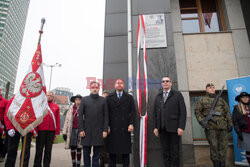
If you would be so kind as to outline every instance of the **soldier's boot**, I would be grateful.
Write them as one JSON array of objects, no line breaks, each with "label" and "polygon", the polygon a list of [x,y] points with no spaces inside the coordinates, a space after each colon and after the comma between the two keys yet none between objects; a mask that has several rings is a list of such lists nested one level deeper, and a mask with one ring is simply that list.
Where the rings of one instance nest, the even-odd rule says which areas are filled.
[{"label": "soldier's boot", "polygon": [[250,151],[246,151],[246,157],[249,164],[250,166]]},{"label": "soldier's boot", "polygon": [[213,161],[213,163],[214,167],[220,167],[220,162],[218,161]]},{"label": "soldier's boot", "polygon": [[220,162],[220,167],[225,167],[225,162]]}]

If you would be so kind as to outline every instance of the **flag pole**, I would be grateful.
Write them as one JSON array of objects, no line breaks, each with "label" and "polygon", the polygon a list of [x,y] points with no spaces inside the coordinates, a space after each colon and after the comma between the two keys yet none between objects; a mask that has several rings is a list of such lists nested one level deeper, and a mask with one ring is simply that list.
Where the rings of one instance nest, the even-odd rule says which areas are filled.
[{"label": "flag pole", "polygon": [[132,64],[133,66],[132,61],[132,13],[131,4],[131,0],[127,0],[127,20],[128,36],[128,84],[127,82],[128,86],[128,93],[131,95],[133,95],[133,84],[132,75],[133,77],[132,72]]},{"label": "flag pole", "polygon": [[[22,154],[21,158],[20,167],[23,167],[24,159],[26,145],[27,139],[27,133],[24,137],[22,147]],[[39,31],[39,35],[38,44],[39,45],[41,41],[41,37],[43,32],[43,28],[45,23],[45,18],[42,18],[41,21],[41,26]]]},{"label": "flag pole", "polygon": [[41,27],[39,31],[40,36],[39,34],[38,46],[39,45],[41,41],[41,37],[43,33],[43,27],[45,23],[45,18],[42,18],[41,21]]},{"label": "flag pole", "polygon": [[24,159],[25,152],[27,137],[27,135],[25,135],[23,140],[22,149],[21,155],[22,154],[21,160],[20,167],[23,167]]}]

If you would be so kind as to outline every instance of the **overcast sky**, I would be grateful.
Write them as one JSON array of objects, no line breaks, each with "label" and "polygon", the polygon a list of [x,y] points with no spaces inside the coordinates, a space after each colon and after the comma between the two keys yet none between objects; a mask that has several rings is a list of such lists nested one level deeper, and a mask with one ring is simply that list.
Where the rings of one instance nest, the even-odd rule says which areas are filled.
[{"label": "overcast sky", "polygon": [[[53,68],[51,85],[51,89],[58,87],[63,87],[70,88],[74,95],[77,94],[85,95],[89,94],[89,90],[86,89],[86,77],[95,77],[99,79],[102,79],[103,61],[104,31],[105,9],[105,0],[36,0],[31,0],[30,3],[28,14],[19,62],[15,89],[15,93],[19,88],[21,83],[26,74],[32,58],[36,50],[41,22],[41,18],[46,18],[46,22],[44,26],[44,31],[41,42],[42,50],[43,62],[50,65],[57,63],[62,64],[62,67],[57,67]],[[50,71],[50,67],[44,67],[44,72],[47,90],[49,89]]]}]

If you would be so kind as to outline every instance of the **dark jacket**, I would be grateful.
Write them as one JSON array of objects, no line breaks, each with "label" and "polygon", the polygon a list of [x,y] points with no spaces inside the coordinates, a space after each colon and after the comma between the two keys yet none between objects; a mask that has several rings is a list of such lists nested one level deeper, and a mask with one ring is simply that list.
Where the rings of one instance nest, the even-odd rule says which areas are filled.
[{"label": "dark jacket", "polygon": [[101,146],[104,144],[103,137],[103,131],[107,132],[108,126],[108,115],[107,104],[104,98],[100,96],[99,95],[96,99],[91,95],[82,98],[81,103],[79,110],[78,126],[79,132],[84,131],[86,136],[82,138],[82,145],[85,146]]},{"label": "dark jacket", "polygon": [[232,115],[232,117],[234,128],[236,133],[238,134],[242,132],[242,129],[246,129],[248,126],[247,127],[247,122],[244,115],[242,115],[244,114],[240,112],[238,105],[235,105],[234,108]]},{"label": "dark jacket", "polygon": [[161,120],[164,120],[164,126],[166,131],[171,132],[177,132],[177,129],[180,128],[184,130],[185,129],[186,121],[186,108],[182,94],[178,91],[171,89],[167,98],[166,102],[164,103],[163,97],[163,93],[162,91],[156,96],[154,104],[154,128],[155,128],[161,131],[161,124],[162,124]]},{"label": "dark jacket", "polygon": [[107,99],[109,114],[109,119],[110,133],[108,136],[108,151],[109,153],[118,154],[127,154],[131,152],[131,133],[127,131],[130,124],[134,125],[135,113],[135,107],[134,100],[132,96],[125,92],[123,92],[122,96],[119,101],[116,92],[114,92],[108,96]]}]

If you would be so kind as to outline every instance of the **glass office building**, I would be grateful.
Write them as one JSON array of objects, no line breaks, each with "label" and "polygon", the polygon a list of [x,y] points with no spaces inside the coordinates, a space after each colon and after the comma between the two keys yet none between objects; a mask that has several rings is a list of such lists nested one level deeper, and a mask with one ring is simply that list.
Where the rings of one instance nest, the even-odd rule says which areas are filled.
[{"label": "glass office building", "polygon": [[19,58],[22,42],[24,31],[28,10],[29,5],[30,1],[28,0],[0,0],[0,87],[3,89],[2,94],[4,95],[6,90],[5,89],[7,82],[10,82],[10,86],[9,97],[13,95],[14,88],[16,77],[18,65]]}]

